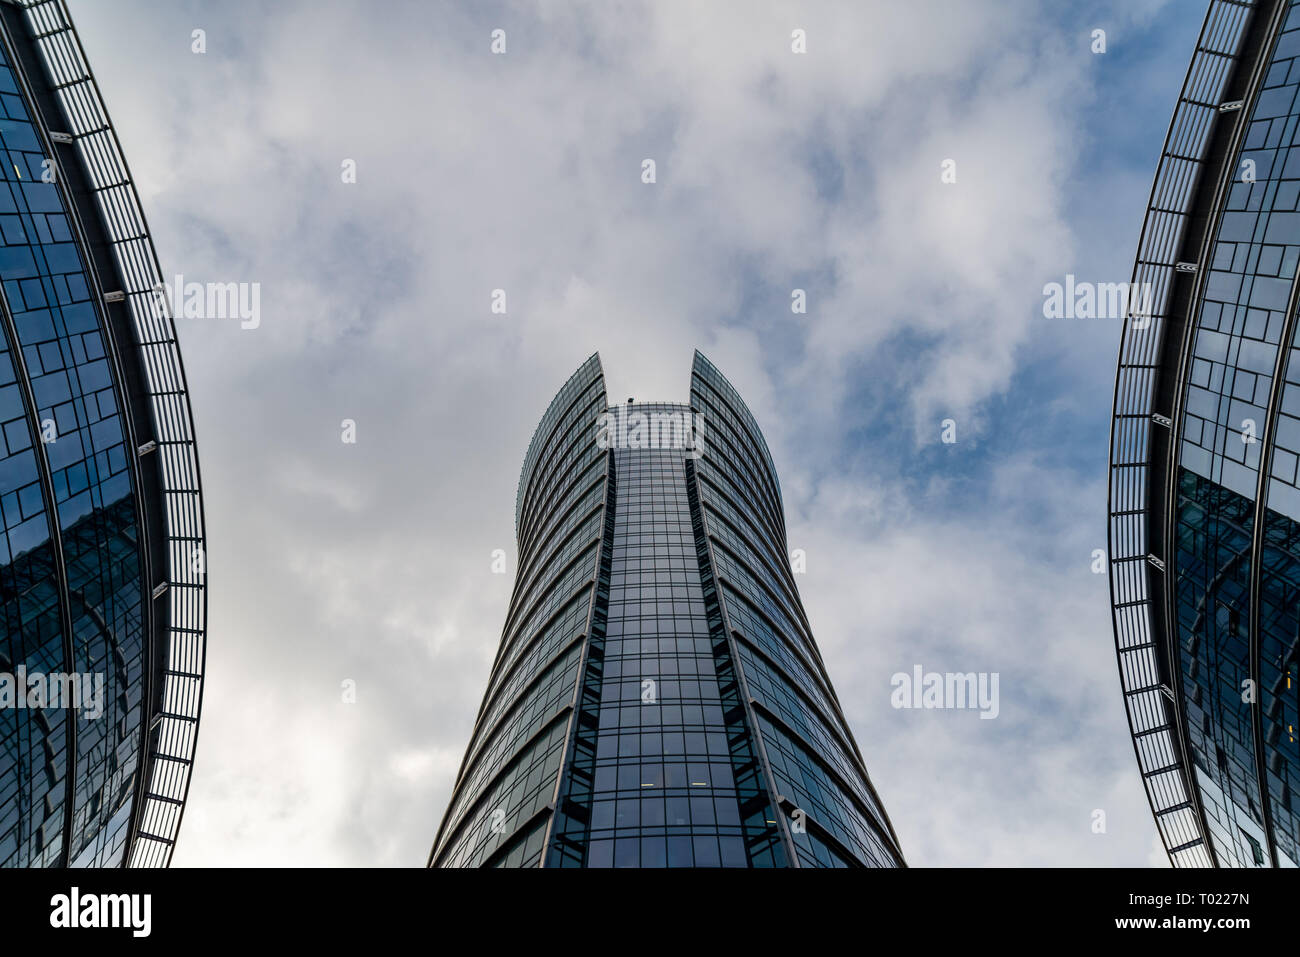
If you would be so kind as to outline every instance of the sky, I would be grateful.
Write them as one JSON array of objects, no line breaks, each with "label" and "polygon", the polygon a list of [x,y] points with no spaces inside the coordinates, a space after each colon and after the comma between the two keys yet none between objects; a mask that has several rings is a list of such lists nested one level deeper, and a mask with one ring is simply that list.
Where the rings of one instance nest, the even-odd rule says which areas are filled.
[{"label": "sky", "polygon": [[[209,647],[198,757],[174,865],[420,866],[428,857],[500,640],[512,579],[491,569],[495,548],[514,558],[514,496],[527,441],[552,396],[585,357],[599,350],[612,399],[687,401],[692,350],[700,348],[738,388],[765,431],[782,484],[790,546],[807,554],[800,592],[830,677],[911,866],[1166,866],[1128,736],[1113,648],[1106,577],[1090,567],[1105,538],[1107,440],[1120,319],[1045,319],[1045,283],[1127,281],[1157,158],[1206,7],[1201,0],[1095,0],[1067,5],[1000,0],[827,3],[547,2],[68,0],[136,179],[167,280],[258,283],[260,320],[178,319],[200,450],[208,527]],[[891,676],[924,671],[999,673],[1000,714],[893,708]],[[791,312],[791,290],[806,290],[807,313]]]}]

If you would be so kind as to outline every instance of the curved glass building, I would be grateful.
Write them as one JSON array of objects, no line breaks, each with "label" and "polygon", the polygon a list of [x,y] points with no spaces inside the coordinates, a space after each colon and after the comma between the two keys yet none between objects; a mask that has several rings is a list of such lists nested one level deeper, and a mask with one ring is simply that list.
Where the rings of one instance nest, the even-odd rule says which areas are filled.
[{"label": "curved glass building", "polygon": [[696,352],[688,404],[646,403],[608,404],[599,356],[589,358],[559,392],[542,418],[526,454],[516,504],[518,572],[501,642],[474,731],[429,860],[430,866],[579,867],[822,867],[903,866],[899,845],[868,776],[813,639],[789,566],[780,487],[764,437],[740,396],[710,362]]},{"label": "curved glass building", "polygon": [[1135,752],[1163,842],[1174,865],[1292,867],[1300,860],[1300,669],[1300,481],[1300,345],[1296,320],[1300,289],[1300,5],[1294,0],[1214,0],[1209,8],[1159,164],[1134,270],[1135,300],[1148,303],[1125,323],[1114,402],[1109,493],[1109,550],[1116,644]]},{"label": "curved glass building", "polygon": [[162,865],[169,862],[186,798],[201,698],[205,624],[203,526],[198,467],[185,381],[165,300],[153,291],[162,278],[133,182],[63,0],[0,0],[0,478],[0,867]]}]

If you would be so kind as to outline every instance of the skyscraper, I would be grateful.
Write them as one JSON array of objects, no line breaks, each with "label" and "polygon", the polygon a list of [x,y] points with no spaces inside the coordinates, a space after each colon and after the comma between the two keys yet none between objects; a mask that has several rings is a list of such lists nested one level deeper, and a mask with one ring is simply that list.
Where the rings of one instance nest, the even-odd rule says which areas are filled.
[{"label": "skyscraper", "polygon": [[516,503],[518,572],[496,660],[460,773],[430,856],[430,866],[666,867],[902,866],[898,844],[830,684],[798,596],[789,562],[779,483],[765,440],[742,398],[709,361],[696,352],[688,404],[608,403],[599,356],[592,355],[563,386],[542,418],[525,457]]},{"label": "skyscraper", "polygon": [[0,284],[0,677],[0,866],[165,865],[170,859],[188,788],[201,696],[205,641],[204,528],[191,414],[173,325],[156,290],[162,276],[133,182],[63,0],[0,1]]},{"label": "skyscraper", "polygon": [[1215,0],[1210,5],[1157,170],[1134,272],[1135,302],[1149,299],[1149,315],[1134,314],[1125,322],[1114,401],[1109,492],[1109,558],[1115,637],[1129,722],[1144,785],[1170,860],[1179,866],[1294,866],[1300,859],[1300,734],[1297,647],[1300,633],[1300,345],[1297,341],[1297,263],[1300,251],[1300,15],[1296,0]]}]

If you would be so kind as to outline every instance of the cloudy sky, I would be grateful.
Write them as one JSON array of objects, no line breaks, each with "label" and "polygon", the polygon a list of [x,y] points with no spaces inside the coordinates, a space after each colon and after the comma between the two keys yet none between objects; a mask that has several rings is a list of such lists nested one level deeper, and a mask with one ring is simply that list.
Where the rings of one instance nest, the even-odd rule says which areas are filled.
[{"label": "cloudy sky", "polygon": [[[1105,576],[1091,573],[1092,549],[1105,547],[1105,452],[1119,321],[1043,318],[1044,283],[1127,281],[1157,154],[1205,11],[1202,0],[1097,0],[1066,5],[997,0],[892,3],[548,2],[70,0],[142,194],[166,275],[196,281],[260,283],[261,324],[182,319],[180,333],[197,423],[209,521],[210,648],[198,761],[176,865],[419,865],[425,861],[486,684],[512,582],[490,570],[493,548],[514,554],[512,505],[524,449],[547,402],[584,357],[600,350],[613,398],[685,401],[692,350],[700,347],[738,387],[765,429],[783,485],[791,547],[808,553],[800,592],[842,703],[911,865],[1164,865],[1127,733],[1113,651]],[[920,663],[928,671],[999,672],[1001,715],[892,709],[890,676]],[[807,314],[791,314],[793,288],[807,290]],[[507,314],[490,312],[492,289],[506,290]],[[940,442],[943,419],[956,421],[957,443]],[[792,30],[806,31],[807,53],[791,53]],[[343,419],[356,421],[356,444],[341,441]],[[489,50],[495,28],[506,33],[505,55]],[[1106,811],[1106,834],[1092,833],[1093,810]],[[657,182],[641,182],[645,158],[655,159]],[[1092,53],[1093,30],[1106,30],[1106,52]],[[941,182],[944,160],[955,160],[956,183]]]}]

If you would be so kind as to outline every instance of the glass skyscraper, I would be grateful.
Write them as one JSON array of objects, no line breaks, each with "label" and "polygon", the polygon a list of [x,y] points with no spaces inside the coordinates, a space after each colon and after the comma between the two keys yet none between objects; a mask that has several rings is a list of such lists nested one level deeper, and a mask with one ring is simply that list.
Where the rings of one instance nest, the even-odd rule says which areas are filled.
[{"label": "glass skyscraper", "polygon": [[526,454],[516,502],[518,573],[500,645],[474,731],[429,860],[430,866],[577,867],[820,867],[903,866],[897,842],[831,686],[801,605],[788,560],[783,508],[777,477],[764,437],[738,393],[705,357],[695,353],[689,404],[644,403],[608,404],[599,356],[590,357],[559,392],[542,418]]},{"label": "glass skyscraper", "polygon": [[[156,293],[162,277],[133,182],[63,0],[1,0],[0,5],[0,282],[0,738],[0,867],[162,865],[169,862],[187,795],[202,689],[206,606],[200,482],[186,384],[165,299]],[[74,681],[91,693],[68,695]]]},{"label": "glass skyscraper", "polygon": [[1159,832],[1173,864],[1183,866],[1293,867],[1300,859],[1300,672],[1297,659],[1300,625],[1300,344],[1297,340],[1300,242],[1300,5],[1295,0],[1217,0],[1211,2],[1160,161],[1138,252],[1132,301],[1147,303],[1125,321],[1114,402],[1109,494],[1109,551],[1116,645],[1134,747]]}]

